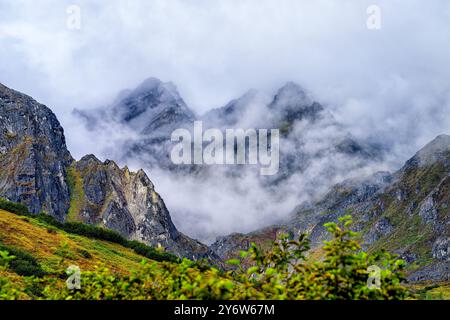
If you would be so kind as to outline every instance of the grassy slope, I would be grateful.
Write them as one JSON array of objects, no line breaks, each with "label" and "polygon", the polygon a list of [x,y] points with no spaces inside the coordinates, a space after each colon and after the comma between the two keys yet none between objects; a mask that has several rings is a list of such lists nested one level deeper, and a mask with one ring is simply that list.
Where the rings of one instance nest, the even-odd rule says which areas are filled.
[{"label": "grassy slope", "polygon": [[[140,263],[144,258],[136,253],[131,249],[125,248],[117,244],[91,239],[81,236],[70,234],[47,225],[32,218],[19,216],[2,210],[0,210],[0,243],[10,247],[18,248],[30,254],[37,259],[45,271],[52,273],[60,266],[62,258],[64,257],[64,266],[74,265],[78,265],[82,271],[93,270],[98,265],[104,265],[114,272],[123,274],[127,273],[131,270],[140,268]],[[1,276],[8,276],[6,273]]]},{"label": "grassy slope", "polygon": [[68,170],[67,175],[70,192],[70,206],[67,217],[67,221],[79,221],[78,215],[85,204],[83,202],[85,197],[83,187],[83,180],[80,173],[76,169],[73,164]]},{"label": "grassy slope", "polygon": [[[71,265],[78,265],[82,271],[93,271],[96,266],[103,265],[107,267],[113,272],[119,274],[127,274],[131,271],[141,268],[141,262],[144,258],[133,251],[120,245],[104,241],[96,240],[77,235],[67,233],[30,217],[19,216],[0,209],[0,244],[10,247],[16,248],[33,256],[45,271],[51,274],[55,274]],[[424,284],[414,284],[411,289],[422,299],[450,299],[450,284]],[[7,278],[20,287],[22,282],[25,287],[24,278],[9,270],[5,271],[0,271],[0,278]],[[23,293],[23,299],[30,299],[27,295]]]}]

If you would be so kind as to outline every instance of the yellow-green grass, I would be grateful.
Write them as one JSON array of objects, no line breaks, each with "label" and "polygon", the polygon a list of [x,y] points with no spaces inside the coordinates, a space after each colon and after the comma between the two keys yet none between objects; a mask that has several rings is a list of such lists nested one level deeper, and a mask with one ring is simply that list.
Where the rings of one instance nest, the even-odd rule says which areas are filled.
[{"label": "yellow-green grass", "polygon": [[145,258],[135,253],[132,249],[125,248],[117,244],[104,241],[91,239],[81,236],[70,234],[38,221],[32,218],[19,216],[2,210],[0,210],[0,242],[4,245],[16,248],[24,251],[36,258],[44,270],[51,273],[62,267],[66,267],[70,265],[78,265],[82,271],[94,270],[96,266],[107,266],[113,273],[126,274],[133,270],[140,269],[140,262]]},{"label": "yellow-green grass", "polygon": [[409,288],[414,295],[414,299],[429,300],[450,300],[450,283],[448,282],[437,283],[427,282],[417,283],[408,285]]},{"label": "yellow-green grass", "polygon": [[83,186],[83,180],[80,173],[76,169],[74,165],[68,169],[67,174],[68,181],[70,192],[70,205],[66,221],[79,221],[79,214],[82,209],[84,205],[85,198]]}]

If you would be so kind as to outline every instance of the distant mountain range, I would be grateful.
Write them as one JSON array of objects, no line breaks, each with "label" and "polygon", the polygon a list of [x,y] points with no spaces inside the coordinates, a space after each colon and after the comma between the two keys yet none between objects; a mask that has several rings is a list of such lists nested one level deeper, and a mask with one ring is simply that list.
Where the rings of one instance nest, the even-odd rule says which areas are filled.
[{"label": "distant mountain range", "polygon": [[[234,256],[251,241],[262,244],[271,242],[279,231],[291,233],[309,232],[314,246],[326,239],[323,224],[346,214],[352,215],[367,250],[387,249],[401,255],[409,264],[409,278],[414,281],[422,280],[449,281],[450,136],[441,135],[424,147],[399,170],[393,173],[383,172],[339,181],[342,170],[352,171],[382,159],[389,150],[371,141],[358,141],[319,103],[315,101],[299,86],[291,82],[279,89],[275,96],[267,99],[254,90],[220,108],[215,109],[202,116],[197,115],[189,109],[173,85],[151,78],[134,90],[122,92],[111,106],[90,111],[80,110],[75,111],[92,131],[113,124],[124,126],[137,134],[116,148],[122,150],[119,161],[137,159],[150,168],[157,167],[177,175],[198,175],[199,183],[208,176],[208,168],[196,167],[181,170],[170,162],[170,133],[175,129],[184,127],[190,130],[194,120],[202,120],[207,127],[279,128],[282,132],[280,170],[279,175],[261,181],[262,185],[275,190],[285,184],[290,183],[290,178],[311,168],[324,159],[324,155],[334,155],[319,169],[327,171],[320,174],[333,186],[324,193],[315,193],[315,187],[311,186],[309,201],[298,200],[299,205],[284,222],[245,234],[234,234],[220,238],[210,247],[188,237],[177,230],[164,203],[144,171],[130,172],[127,167],[121,168],[113,161],[100,162],[94,155],[85,156],[79,161],[74,160],[67,149],[63,130],[51,110],[25,95],[0,84],[0,197],[24,204],[34,213],[44,211],[61,221],[80,221],[116,230],[129,239],[135,239],[154,246],[162,245],[175,254],[193,259],[206,258],[215,263]],[[230,173],[240,172],[243,167],[232,167]]]},{"label": "distant mountain range", "polygon": [[327,239],[324,224],[332,221],[336,222],[339,217],[350,214],[355,222],[355,230],[360,232],[365,249],[371,252],[383,249],[397,254],[408,263],[408,278],[412,281],[449,281],[450,271],[450,250],[449,246],[450,228],[450,135],[440,135],[424,147],[399,170],[393,173],[379,172],[369,177],[347,180],[335,185],[325,196],[314,202],[303,204],[296,208],[285,222],[246,234],[233,234],[219,239],[210,247],[224,259],[233,258],[252,241],[262,245],[274,240],[279,232],[291,234],[308,233],[314,249]]},{"label": "distant mountain range", "polygon": [[[289,82],[279,89],[274,97],[269,98],[253,89],[237,99],[233,100],[223,107],[212,110],[198,117],[186,104],[172,83],[166,83],[154,78],[149,78],[135,89],[121,92],[112,105],[91,110],[74,110],[74,113],[84,120],[87,128],[93,131],[112,124],[121,126],[133,132],[133,137],[124,141],[120,147],[121,152],[117,156],[121,162],[127,163],[131,160],[144,164],[148,168],[157,167],[180,173],[191,173],[212,169],[204,166],[184,166],[174,165],[170,159],[170,151],[173,145],[170,140],[171,133],[178,128],[184,128],[192,131],[194,121],[202,120],[204,128],[218,128],[224,130],[228,128],[257,129],[279,128],[282,135],[280,160],[281,166],[279,174],[271,179],[271,183],[285,179],[309,166],[309,160],[331,152],[354,158],[354,162],[357,166],[360,159],[366,162],[381,158],[384,152],[379,145],[365,141],[358,141],[342,126],[334,118],[320,103],[316,102],[297,84]],[[312,129],[330,132],[329,137],[317,144],[318,148],[312,153],[304,148],[305,142],[301,132],[295,131],[295,123],[304,123],[306,130]],[[230,171],[235,172],[237,167],[231,167]],[[329,173],[333,174],[332,167]]]}]

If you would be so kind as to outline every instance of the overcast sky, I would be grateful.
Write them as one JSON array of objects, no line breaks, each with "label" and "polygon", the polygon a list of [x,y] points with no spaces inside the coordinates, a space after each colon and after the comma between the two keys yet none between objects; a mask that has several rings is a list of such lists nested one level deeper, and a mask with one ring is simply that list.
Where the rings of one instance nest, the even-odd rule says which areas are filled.
[{"label": "overcast sky", "polygon": [[[174,82],[189,106],[200,113],[210,108],[220,106],[251,88],[273,91],[288,80],[296,81],[312,93],[316,99],[337,111],[337,117],[354,128],[355,133],[364,136],[378,131],[388,139],[410,140],[411,150],[449,129],[450,73],[450,2],[446,0],[390,0],[382,1],[318,0],[312,1],[290,0],[152,0],[146,1],[28,0],[0,1],[0,82],[30,95],[51,107],[65,125],[69,143],[75,156],[92,150],[85,150],[73,140],[80,139],[71,127],[70,111],[75,107],[88,108],[108,103],[121,89],[133,87],[149,76]],[[366,23],[368,18],[367,9],[372,3],[381,7],[381,30],[368,30]],[[67,6],[77,4],[81,10],[81,28],[73,31],[67,27]]]},{"label": "overcast sky", "polygon": [[[70,151],[77,160],[86,153],[95,153],[101,160],[111,155],[102,152],[107,146],[117,146],[115,138],[121,139],[123,132],[114,128],[103,134],[88,132],[70,112],[75,108],[86,109],[106,105],[123,89],[135,87],[149,76],[175,83],[188,106],[198,113],[223,105],[252,88],[272,94],[287,81],[294,81],[301,85],[357,138],[372,138],[390,147],[387,161],[378,165],[387,170],[396,170],[422,146],[440,133],[450,134],[450,0],[137,0],[69,0],[0,0],[0,83],[28,94],[51,108],[62,122]],[[273,221],[275,213],[285,215],[305,196],[304,189],[325,187],[337,181],[329,181],[325,171],[334,164],[342,167],[342,178],[351,173],[351,160],[324,157],[277,193],[290,195],[280,203],[272,199],[278,196],[259,189],[251,178],[237,181],[248,193],[235,188],[236,182],[215,176],[199,185],[197,179],[176,181],[164,173],[147,171],[165,200],[177,226],[186,233],[206,241],[233,231],[249,231]],[[380,29],[372,30],[367,28],[368,8],[376,4],[381,11]],[[74,16],[66,11],[73,4],[80,9],[80,29],[67,28]],[[316,144],[314,137],[328,141],[327,132],[319,127],[305,130],[312,138],[307,144]],[[138,163],[129,165],[134,170],[144,164]],[[369,166],[369,173],[380,168]]]}]

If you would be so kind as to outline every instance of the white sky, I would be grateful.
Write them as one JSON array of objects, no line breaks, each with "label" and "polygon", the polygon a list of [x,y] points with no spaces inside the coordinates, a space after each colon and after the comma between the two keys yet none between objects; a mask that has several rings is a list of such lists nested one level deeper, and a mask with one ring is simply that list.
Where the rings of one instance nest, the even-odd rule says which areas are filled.
[{"label": "white sky", "polygon": [[[152,0],[146,1],[28,0],[0,1],[0,82],[33,96],[53,109],[65,127],[71,151],[76,155],[92,151],[84,149],[73,140],[82,140],[71,126],[70,112],[74,107],[89,108],[108,103],[120,90],[134,86],[151,76],[174,82],[190,107],[200,113],[210,108],[220,106],[251,88],[273,91],[287,81],[295,81],[311,91],[317,100],[338,111],[336,115],[353,128],[356,135],[378,134],[388,139],[410,139],[411,151],[449,128],[450,74],[450,2],[446,0],[370,0],[317,0],[313,1],[291,0]],[[381,7],[381,31],[367,30],[367,7],[373,3]],[[72,3],[81,8],[81,30],[71,30],[66,27],[67,7]]]},{"label": "white sky", "polygon": [[[295,81],[307,89],[358,137],[372,137],[391,146],[393,168],[397,168],[423,145],[441,133],[450,134],[450,0],[273,0],[96,0],[0,0],[0,83],[28,94],[51,108],[62,122],[70,151],[76,159],[89,152],[104,158],[100,151],[106,144],[114,144],[113,137],[89,134],[71,114],[74,107],[85,109],[107,104],[123,89],[134,87],[149,76],[174,82],[188,105],[198,113],[223,105],[252,88],[272,93],[287,81]],[[230,181],[209,179],[203,189],[196,182],[180,184],[149,172],[181,229],[194,236],[205,236],[252,230],[270,220],[272,207],[284,214],[299,203],[296,197],[281,209],[275,201],[267,207],[261,192],[251,180],[246,182],[253,193],[237,195]],[[381,30],[369,30],[366,25],[368,6],[374,4],[381,8]],[[81,30],[67,29],[67,6],[77,4],[81,10]],[[321,175],[323,164],[317,163],[318,169],[312,168],[313,176],[300,179],[306,185]],[[301,183],[292,183],[289,187],[301,192]],[[191,208],[194,215],[185,215],[183,208]]]}]

